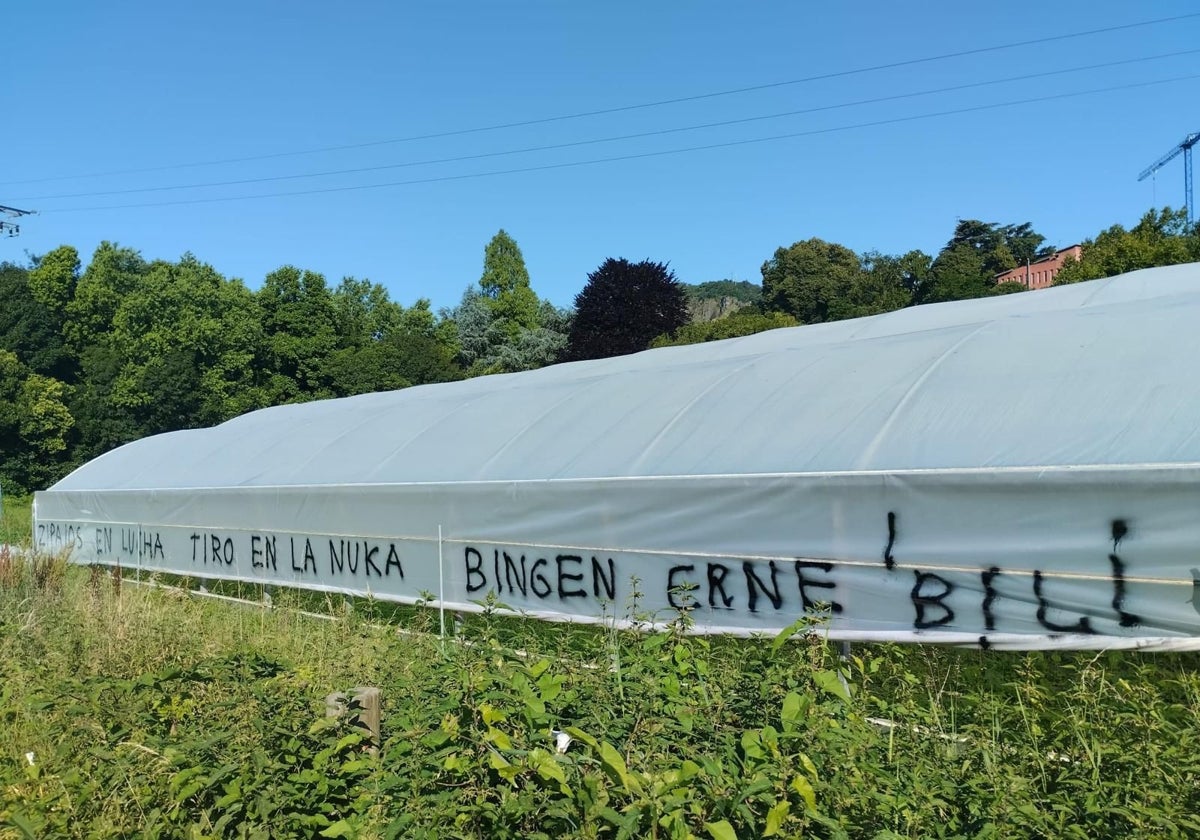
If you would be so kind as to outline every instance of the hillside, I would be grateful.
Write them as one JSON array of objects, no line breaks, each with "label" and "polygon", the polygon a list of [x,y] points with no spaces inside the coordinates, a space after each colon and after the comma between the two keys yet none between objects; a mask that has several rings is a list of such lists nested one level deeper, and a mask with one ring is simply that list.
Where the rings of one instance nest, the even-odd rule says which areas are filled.
[{"label": "hillside", "polygon": [[693,323],[713,321],[726,316],[748,305],[760,304],[762,291],[760,286],[749,281],[720,280],[694,284],[683,284],[687,295],[688,307]]}]

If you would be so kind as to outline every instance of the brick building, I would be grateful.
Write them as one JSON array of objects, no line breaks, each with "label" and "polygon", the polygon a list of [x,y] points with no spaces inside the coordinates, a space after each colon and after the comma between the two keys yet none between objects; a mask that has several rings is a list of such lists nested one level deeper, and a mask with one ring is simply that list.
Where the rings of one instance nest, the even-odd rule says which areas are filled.
[{"label": "brick building", "polygon": [[995,276],[996,284],[1007,282],[1018,282],[1030,289],[1040,289],[1049,287],[1068,256],[1073,256],[1076,260],[1080,259],[1082,250],[1080,245],[1073,245],[1057,251],[1052,255],[1033,262],[1026,266],[1020,266]]}]

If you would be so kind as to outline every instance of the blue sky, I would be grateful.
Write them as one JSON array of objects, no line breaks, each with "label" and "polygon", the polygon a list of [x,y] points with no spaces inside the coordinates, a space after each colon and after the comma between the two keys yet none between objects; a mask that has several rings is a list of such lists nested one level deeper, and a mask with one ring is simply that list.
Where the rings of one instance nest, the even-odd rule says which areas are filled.
[{"label": "blue sky", "polygon": [[[1138,172],[1199,125],[1200,78],[923,119],[907,117],[1200,74],[1200,17],[1082,37],[597,116],[406,142],[378,142],[683,98],[1198,12],[1188,0],[1135,4],[1093,0],[993,4],[929,3],[529,2],[134,2],[73,2],[6,5],[0,105],[6,129],[0,159],[0,204],[39,210],[15,239],[0,239],[0,259],[21,260],[66,242],[86,256],[105,238],[136,248],[149,258],[178,258],[186,250],[257,289],[266,273],[283,264],[379,281],[405,306],[421,296],[448,307],[480,276],[484,245],[502,227],[519,241],[538,294],[566,306],[607,256],[668,261],[682,280],[760,279],[760,265],[780,246],[816,235],[861,250],[937,252],[959,218],[1032,223],[1053,244],[1068,245],[1117,222],[1131,224],[1153,204],[1183,204],[1182,165],[1177,159],[1152,181],[1136,182]],[[1189,54],[861,105],[847,103],[1192,50]],[[537,152],[497,153],[793,112],[792,116]],[[373,171],[253,183],[103,195],[83,194],[270,178],[373,167]],[[649,157],[481,177],[457,177],[643,154]],[[687,152],[673,150],[808,132],[805,136]],[[237,196],[320,189],[339,191],[241,200]],[[493,157],[421,165],[417,162],[474,155]],[[349,144],[360,147],[310,154],[290,153]],[[212,202],[97,209],[199,199]],[[189,165],[237,158],[262,158],[210,166]]]}]

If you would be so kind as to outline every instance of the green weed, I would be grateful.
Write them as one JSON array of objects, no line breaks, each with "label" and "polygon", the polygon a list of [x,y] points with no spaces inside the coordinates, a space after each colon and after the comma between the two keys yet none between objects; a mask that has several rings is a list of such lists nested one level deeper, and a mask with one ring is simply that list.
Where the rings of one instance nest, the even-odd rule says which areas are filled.
[{"label": "green weed", "polygon": [[0,545],[29,546],[32,541],[32,496],[15,496],[5,495],[0,502]]},{"label": "green weed", "polygon": [[[458,635],[443,644],[435,612],[276,590],[272,609],[231,605],[118,581],[109,573],[73,567],[47,576],[18,558],[16,575],[0,578],[0,837],[716,838],[783,837],[1188,837],[1200,834],[1200,756],[1193,722],[1200,707],[1200,684],[1191,655],[1003,653],[892,646],[859,646],[847,660],[812,635],[750,640],[690,636],[685,616],[669,631],[654,633],[521,621],[486,612],[457,620]],[[382,743],[376,755],[351,721],[326,719],[323,697],[364,683],[381,687],[384,700]]]}]

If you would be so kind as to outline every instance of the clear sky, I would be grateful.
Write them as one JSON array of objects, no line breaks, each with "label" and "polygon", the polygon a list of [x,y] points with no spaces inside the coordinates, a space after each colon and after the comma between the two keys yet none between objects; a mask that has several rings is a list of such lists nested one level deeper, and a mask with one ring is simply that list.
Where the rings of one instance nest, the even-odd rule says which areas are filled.
[{"label": "clear sky", "polygon": [[[761,279],[760,266],[780,246],[816,235],[861,250],[937,252],[959,218],[1032,223],[1052,244],[1066,246],[1117,222],[1130,225],[1152,204],[1183,204],[1182,161],[1139,184],[1136,174],[1200,124],[1200,10],[1193,0],[1008,2],[730,2],[726,0],[399,2],[49,0],[4,4],[1,95],[0,204],[41,211],[21,221],[21,237],[0,240],[0,260],[21,260],[66,242],[87,256],[105,238],[136,248],[148,258],[174,259],[188,251],[256,289],[270,270],[287,263],[322,272],[333,284],[348,274],[382,283],[405,306],[421,296],[448,307],[480,276],[484,245],[502,227],[520,243],[538,295],[569,305],[591,271],[609,256],[669,262],[682,280]],[[1183,15],[1170,22],[860,72],[855,70]],[[497,130],[448,133],[685,98],[689,101]],[[1164,80],[1169,82],[926,118],[922,115]],[[508,152],[651,132],[669,133],[534,151]],[[116,192],[270,178],[279,180],[139,192]],[[699,150],[679,150],[781,136],[792,137]],[[689,131],[678,128],[791,114]],[[239,196],[287,192],[309,194],[233,200]],[[748,86],[755,91],[692,99]]]}]

